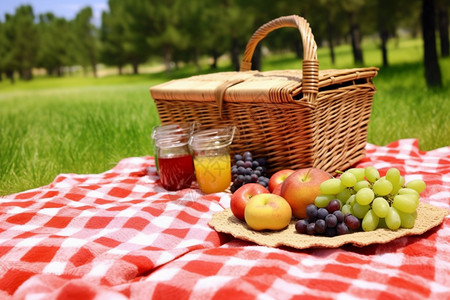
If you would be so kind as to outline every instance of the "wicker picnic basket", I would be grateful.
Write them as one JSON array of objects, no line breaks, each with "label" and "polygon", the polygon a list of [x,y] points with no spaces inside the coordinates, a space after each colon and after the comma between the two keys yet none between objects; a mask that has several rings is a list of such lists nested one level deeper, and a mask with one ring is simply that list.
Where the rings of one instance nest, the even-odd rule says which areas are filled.
[{"label": "wicker picnic basket", "polygon": [[[344,170],[364,157],[368,125],[375,88],[372,82],[377,73],[377,67],[339,70],[319,70],[316,44],[308,22],[301,17],[293,15],[278,18],[260,27],[253,35],[247,44],[239,72],[225,72],[194,76],[188,78],[173,80],[150,88],[162,124],[167,124],[196,121],[200,123],[202,128],[211,128],[224,125],[235,125],[238,130],[238,135],[231,146],[231,153],[242,153],[249,150],[256,156],[267,157],[270,174],[282,169],[296,169],[308,167],[315,167],[333,173],[337,170]],[[281,27],[293,27],[299,29],[302,39],[304,57],[302,70],[258,71],[251,71],[251,59],[257,44],[270,32]]]}]

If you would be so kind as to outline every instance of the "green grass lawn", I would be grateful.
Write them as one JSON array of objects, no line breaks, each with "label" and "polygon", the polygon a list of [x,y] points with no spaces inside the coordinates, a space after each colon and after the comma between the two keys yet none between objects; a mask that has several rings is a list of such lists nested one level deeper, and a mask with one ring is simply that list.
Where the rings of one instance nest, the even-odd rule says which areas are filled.
[{"label": "green grass lawn", "polygon": [[[153,155],[150,138],[151,128],[159,123],[157,113],[149,92],[149,87],[171,79],[163,73],[151,74],[116,76],[97,78],[75,76],[62,78],[37,77],[30,82],[17,82],[14,86],[5,80],[0,83],[0,196],[49,184],[59,173],[98,173],[109,169],[124,157]],[[444,70],[450,70],[450,58],[440,60],[444,83],[444,88],[430,90],[426,88],[422,63],[423,52],[420,40],[393,40],[389,45],[390,67],[381,69],[375,80],[376,92],[369,127],[368,142],[381,145],[403,138],[418,138],[421,150],[429,150],[449,145],[450,137],[450,75]],[[318,53],[321,69],[353,67],[350,46],[344,45],[336,48],[336,65],[331,65],[328,49],[319,49]],[[302,63],[293,55],[283,54],[263,58],[263,69],[299,69]],[[368,42],[364,46],[364,66],[381,66],[381,54],[376,43]],[[195,68],[190,65],[174,71],[171,78],[193,75]],[[219,70],[230,70],[229,66],[223,62]],[[205,65],[203,73],[210,72]]]}]

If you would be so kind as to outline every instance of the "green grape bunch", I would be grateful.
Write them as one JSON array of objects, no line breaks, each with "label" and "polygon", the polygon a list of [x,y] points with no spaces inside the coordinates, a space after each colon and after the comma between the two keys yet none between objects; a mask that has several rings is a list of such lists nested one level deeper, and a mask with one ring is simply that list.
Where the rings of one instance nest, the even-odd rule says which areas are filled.
[{"label": "green grape bunch", "polygon": [[324,181],[320,187],[321,194],[315,198],[315,205],[319,208],[326,207],[332,199],[337,199],[341,205],[341,211],[345,214],[351,214],[361,220],[361,226],[364,231],[370,231],[380,228],[387,228],[391,230],[396,230],[400,228],[413,228],[417,217],[417,208],[419,204],[420,194],[425,190],[426,186],[425,181],[418,179],[405,183],[405,179],[397,168],[391,168],[387,171],[385,176],[381,177],[379,172],[374,166],[369,166],[364,168],[352,168],[340,174],[339,178],[334,178]]}]

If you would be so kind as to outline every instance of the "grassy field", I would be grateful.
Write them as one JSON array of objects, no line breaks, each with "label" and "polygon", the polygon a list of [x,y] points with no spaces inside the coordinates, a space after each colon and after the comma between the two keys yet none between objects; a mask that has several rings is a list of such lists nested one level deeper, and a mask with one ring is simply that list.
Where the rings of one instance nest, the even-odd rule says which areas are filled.
[{"label": "grassy field", "polygon": [[[48,184],[60,173],[98,173],[109,169],[124,157],[152,155],[150,136],[152,127],[159,123],[156,110],[148,90],[150,86],[170,80],[164,73],[138,75],[112,76],[97,78],[76,76],[61,78],[39,77],[30,82],[17,82],[14,86],[6,81],[0,82],[0,196],[29,189]],[[369,129],[368,142],[381,145],[403,138],[418,138],[421,150],[429,150],[450,145],[450,75],[444,70],[450,70],[449,58],[440,60],[444,84],[440,89],[426,89],[423,73],[421,40],[390,41],[389,48],[390,67],[381,69],[375,80],[376,90]],[[327,49],[319,49],[320,69],[353,67],[350,47],[345,45],[336,48],[336,66],[331,64]],[[263,59],[263,69],[299,69],[302,63],[294,56],[295,55],[273,55]],[[381,54],[376,43],[365,43],[364,56],[366,66],[381,66]],[[195,73],[194,66],[186,66],[174,72],[171,78],[188,76]],[[229,70],[228,64],[224,61],[220,70]],[[209,71],[205,65],[203,72]]]}]

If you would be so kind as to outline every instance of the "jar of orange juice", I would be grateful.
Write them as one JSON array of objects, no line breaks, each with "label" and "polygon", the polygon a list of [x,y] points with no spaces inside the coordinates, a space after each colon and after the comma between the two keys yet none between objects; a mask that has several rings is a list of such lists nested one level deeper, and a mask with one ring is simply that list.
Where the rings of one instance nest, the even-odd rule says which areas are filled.
[{"label": "jar of orange juice", "polygon": [[231,166],[229,148],[233,140],[236,128],[233,126],[200,131],[192,135],[189,143],[193,152],[196,177],[197,182],[201,191],[207,194],[225,191],[229,186],[231,182]]}]

